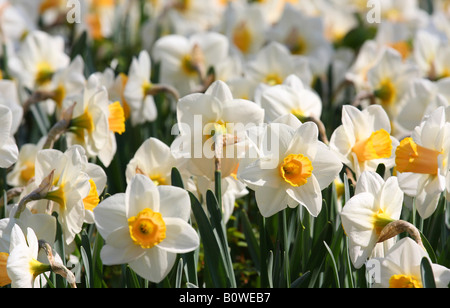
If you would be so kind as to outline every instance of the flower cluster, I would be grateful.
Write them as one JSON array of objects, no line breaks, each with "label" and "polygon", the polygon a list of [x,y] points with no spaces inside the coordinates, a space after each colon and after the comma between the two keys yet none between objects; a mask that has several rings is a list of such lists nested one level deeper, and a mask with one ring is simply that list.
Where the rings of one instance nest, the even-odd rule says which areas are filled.
[{"label": "flower cluster", "polygon": [[[260,274],[267,257],[261,253],[271,237],[269,223],[280,217],[278,237],[283,239],[280,271],[287,286],[295,283],[290,274],[301,276],[309,270],[319,275],[309,261],[289,260],[307,249],[305,228],[321,229],[308,222],[326,220],[322,238],[310,242],[323,244],[330,219],[335,226],[333,249],[343,248],[355,272],[375,259],[380,275],[373,287],[425,287],[423,264],[429,262],[436,286],[448,287],[450,278],[445,249],[439,259],[435,247],[448,244],[450,185],[450,14],[447,1],[437,1],[432,9],[424,6],[425,1],[381,1],[371,8],[367,1],[339,0],[302,1],[284,0],[251,1],[243,0],[75,1],[72,8],[63,1],[38,0],[26,5],[19,1],[1,0],[0,5],[0,139],[0,166],[2,191],[0,229],[0,286],[41,287],[49,283],[49,271],[62,275],[73,287],[82,274],[68,269],[67,262],[83,263],[88,273],[91,245],[104,266],[127,265],[121,270],[135,273],[145,281],[163,285],[172,272],[186,270],[191,285],[200,282],[192,277],[192,268],[182,268],[183,262],[208,263],[211,240],[223,257],[216,267],[222,272],[233,271],[230,242],[236,242],[230,230],[245,228],[247,242],[238,248],[248,247]],[[427,221],[442,228],[431,246],[422,232]],[[219,284],[215,269],[207,268],[204,280]],[[233,273],[229,275],[227,285],[235,286]],[[262,227],[254,238],[252,227]],[[368,20],[374,13],[378,23]],[[253,245],[259,238],[259,250]],[[311,259],[327,257],[308,255]],[[313,252],[324,251],[316,246]]]}]

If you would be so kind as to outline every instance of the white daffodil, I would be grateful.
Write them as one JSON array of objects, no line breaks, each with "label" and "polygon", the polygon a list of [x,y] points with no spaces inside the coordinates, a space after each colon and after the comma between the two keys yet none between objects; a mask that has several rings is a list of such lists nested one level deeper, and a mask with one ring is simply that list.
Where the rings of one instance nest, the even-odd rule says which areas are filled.
[{"label": "white daffodil", "polygon": [[395,161],[397,174],[401,188],[408,196],[415,197],[415,202],[418,213],[424,219],[429,217],[436,209],[440,194],[448,187],[448,182],[450,150],[450,121],[447,117],[446,112],[450,115],[449,108],[439,107],[427,117],[423,120],[421,124],[414,129],[411,136],[403,139],[397,148]]},{"label": "white daffodil", "polygon": [[261,95],[261,105],[265,112],[265,118],[268,123],[283,115],[291,113],[301,120],[305,119],[309,117],[320,119],[322,108],[322,101],[315,91],[304,86],[301,80],[295,75],[290,75],[284,80],[283,84],[270,87],[264,90]]},{"label": "white daffodil", "polygon": [[14,225],[18,225],[25,233],[28,227],[32,229],[38,238],[46,241],[51,244],[54,242],[56,234],[56,217],[47,214],[37,213],[33,213],[27,208],[24,209],[19,218],[14,217],[16,213],[18,206],[14,205],[11,210],[8,218],[0,219],[0,252],[4,252],[8,253],[10,248],[11,234]]},{"label": "white daffodil", "polygon": [[374,39],[378,45],[381,50],[384,47],[389,47],[399,52],[402,57],[403,61],[410,60],[412,57],[414,47],[411,42],[414,40],[414,32],[408,25],[404,23],[400,23],[385,21],[379,25],[376,36]]},{"label": "white daffodil", "polygon": [[0,41],[4,44],[9,46],[13,43],[19,42],[27,33],[35,29],[36,29],[36,24],[20,7],[16,5],[17,3],[12,3],[8,0],[1,0],[0,3],[1,10],[0,11]]},{"label": "white daffodil", "polygon": [[398,115],[397,120],[398,131],[403,132],[403,136],[410,135],[413,129],[420,124],[423,118],[440,106],[446,106],[450,105],[450,101],[446,98],[445,94],[441,93],[440,88],[443,86],[447,87],[450,86],[450,78],[443,79],[438,82],[433,82],[427,79],[421,78],[413,81],[410,86],[403,99],[404,101]]},{"label": "white daffodil", "polygon": [[83,10],[81,15],[84,17],[84,22],[77,24],[77,26],[82,27],[87,27],[88,32],[93,40],[100,40],[111,36],[113,32],[115,19],[115,14],[116,9],[117,1],[112,1],[108,0],[104,1],[86,0],[84,4],[81,8]]},{"label": "white daffodil", "polygon": [[269,39],[279,42],[286,46],[294,57],[305,57],[314,76],[320,76],[326,73],[332,54],[332,44],[324,37],[324,22],[323,18],[309,16],[290,5],[286,5],[279,21],[271,29],[268,35]]},{"label": "white daffodil", "polygon": [[383,253],[383,249],[389,248],[392,244],[392,240],[377,244],[381,231],[387,224],[400,218],[403,201],[403,193],[399,187],[398,182],[396,177],[389,177],[385,182],[377,173],[369,171],[364,171],[361,175],[356,184],[355,195],[346,202],[341,212],[341,216],[343,228],[349,239],[349,252],[351,261],[356,268],[360,268],[369,257]]},{"label": "white daffodil", "polygon": [[140,124],[149,121],[154,121],[157,116],[157,111],[153,96],[148,93],[152,86],[150,79],[151,73],[151,61],[148,52],[144,50],[140,52],[139,57],[133,59],[129,70],[128,77],[123,94],[130,108],[131,124],[134,125]]},{"label": "white daffodil", "polygon": [[189,159],[187,167],[193,175],[205,175],[213,181],[214,177],[216,157],[222,160],[220,170],[223,177],[229,176],[236,168],[241,158],[245,156],[248,142],[245,131],[250,126],[257,126],[263,123],[264,110],[255,103],[251,101],[240,99],[234,99],[228,86],[223,81],[216,81],[209,87],[205,93],[196,93],[188,95],[179,100],[177,107],[178,126],[180,134],[170,146],[175,157],[184,157]]},{"label": "white daffodil", "polygon": [[268,0],[266,1],[254,1],[250,3],[249,2],[249,6],[252,6],[257,8],[261,10],[263,14],[266,23],[273,24],[277,23],[280,19],[282,15],[286,2],[287,1]]},{"label": "white daffodil", "polygon": [[84,75],[84,61],[82,57],[78,54],[70,63],[66,68],[56,71],[51,80],[51,84],[48,86],[48,90],[52,93],[52,98],[56,105],[57,114],[60,114],[63,104],[63,100],[74,95],[77,95],[82,92],[86,84],[86,79]]},{"label": "white daffodil", "polygon": [[[85,216],[84,220],[86,223],[93,224],[94,222],[93,211],[100,201],[100,197],[104,190],[106,186],[107,182],[107,177],[105,172],[102,167],[94,163],[88,162],[87,157],[83,155],[80,164],[83,168],[82,170],[86,173],[89,178],[90,189],[88,194],[83,199],[83,203],[85,211]],[[79,149],[81,153],[83,153],[83,149]]]},{"label": "white daffodil", "polygon": [[46,139],[42,139],[38,144],[24,144],[20,149],[17,162],[15,163],[13,168],[7,175],[7,182],[9,186],[18,187],[25,186],[34,178],[35,172],[35,162],[38,151],[42,149],[43,142]]},{"label": "white daffodil", "polygon": [[279,42],[272,41],[262,48],[257,53],[251,60],[247,61],[244,71],[245,73],[245,77],[258,83],[269,86],[280,84],[290,75],[297,75],[305,85],[311,85],[312,79],[312,74],[308,62],[304,59],[297,59],[292,56],[288,48]]},{"label": "white daffodil", "polygon": [[128,263],[131,269],[144,278],[153,282],[160,282],[173,267],[177,253],[185,253],[196,249],[199,244],[199,238],[196,232],[188,222],[190,215],[190,200],[187,192],[180,188],[165,185],[157,186],[146,176],[137,174],[128,185],[125,193],[119,193],[107,198],[98,205],[94,210],[96,225],[100,233],[105,240],[105,244],[101,251],[102,262],[107,265]]},{"label": "white daffodil", "polygon": [[68,146],[78,144],[84,147],[89,157],[98,157],[106,167],[109,165],[116,151],[116,146],[114,133],[122,134],[125,130],[125,117],[123,108],[119,101],[112,103],[110,102],[106,88],[100,84],[100,81],[97,75],[91,75],[88,80],[81,97],[73,97],[64,101],[65,108],[69,108],[75,102],[67,140]]},{"label": "white daffodil", "polygon": [[438,79],[446,77],[450,77],[450,67],[449,63],[450,51],[450,46],[446,37],[443,38],[441,33],[424,30],[419,30],[414,39],[414,59],[421,70],[423,75],[431,79]]},{"label": "white daffodil", "polygon": [[399,111],[401,100],[408,88],[412,80],[420,76],[418,68],[409,62],[404,62],[400,53],[392,48],[385,48],[378,60],[368,72],[367,75],[368,84],[371,90],[374,93],[377,103],[381,104],[387,113],[391,122],[395,123]]},{"label": "white daffodil", "polygon": [[237,48],[244,57],[248,57],[256,53],[263,46],[266,41],[266,29],[268,25],[265,22],[261,9],[254,6],[242,5],[239,3],[232,2],[227,7],[226,11],[224,12],[223,25],[223,32],[229,39],[233,46]]},{"label": "white daffodil", "polygon": [[373,287],[382,288],[423,288],[421,269],[421,262],[423,258],[427,258],[431,265],[436,285],[439,288],[447,288],[450,281],[450,270],[442,265],[432,263],[426,251],[416,243],[413,239],[407,237],[398,241],[388,252],[384,258],[378,258],[380,266],[380,281],[375,281]]},{"label": "white daffodil", "polygon": [[355,87],[357,92],[368,91],[371,89],[369,84],[367,75],[369,71],[379,60],[382,54],[379,47],[378,43],[373,40],[366,40],[359,50],[355,60],[352,63],[350,67],[347,71],[345,75],[346,80],[351,81]]},{"label": "white daffodil", "polygon": [[84,199],[89,196],[91,187],[90,182],[90,176],[85,172],[86,168],[85,164],[86,160],[84,149],[79,146],[73,146],[64,152],[52,149],[47,149],[39,151],[36,158],[35,173],[35,185],[39,185],[53,170],[53,188],[46,194],[45,199],[52,201],[49,208],[46,202],[39,201],[37,205],[48,207],[45,209],[36,209],[40,212],[43,211],[50,213],[54,211],[58,213],[58,219],[62,227],[65,240],[67,244],[71,243],[76,235],[80,232],[85,219],[85,210]]},{"label": "white daffodil", "polygon": [[172,153],[169,146],[155,138],[151,137],[143,142],[136,152],[133,158],[129,162],[126,168],[126,179],[128,184],[136,174],[142,174],[146,175],[157,185],[171,185],[171,174],[172,168],[179,166],[179,162],[175,158]]},{"label": "white daffodil", "polygon": [[12,113],[8,107],[0,105],[0,168],[8,168],[16,162],[18,158],[19,151],[15,140],[12,135],[11,130],[13,118]]},{"label": "white daffodil", "polygon": [[200,33],[208,30],[217,25],[218,20],[220,19],[223,8],[220,1],[213,1],[191,0],[187,1],[183,0],[176,0],[172,1],[166,1],[166,12],[160,15],[170,26],[173,32],[171,33],[188,36],[194,33]]},{"label": "white daffodil", "polygon": [[36,288],[40,287],[40,284],[43,279],[35,279],[43,276],[39,275],[50,271],[50,265],[38,261],[38,251],[39,249],[38,240],[34,232],[31,228],[27,228],[26,236],[18,225],[14,225],[12,229],[11,236],[10,252],[7,261],[7,272],[10,279],[12,288]]},{"label": "white daffodil", "polygon": [[195,33],[188,38],[180,35],[169,35],[159,38],[155,43],[153,50],[153,58],[156,62],[160,62],[160,83],[175,86],[181,97],[201,89],[208,72],[212,68],[216,70],[216,65],[226,60],[228,56],[229,42],[226,36],[216,32]]},{"label": "white daffodil", "polygon": [[45,89],[50,85],[52,77],[57,71],[67,67],[70,62],[70,57],[65,53],[63,37],[57,36],[53,36],[43,31],[35,30],[28,34],[17,52],[16,56],[8,60],[9,69],[12,75],[18,79],[20,85],[31,90],[38,89]]},{"label": "white daffodil", "polygon": [[272,123],[268,124],[260,149],[262,156],[254,161],[239,167],[238,176],[248,187],[255,191],[256,201],[261,214],[266,217],[271,216],[287,207],[295,207],[299,204],[305,207],[312,216],[316,216],[320,213],[322,205],[322,197],[321,190],[328,186],[336,177],[342,168],[342,164],[326,145],[318,140],[318,129],[316,123],[308,122],[301,124],[298,120],[298,128],[296,129],[288,125],[279,123]]},{"label": "white daffodil", "polygon": [[15,81],[3,79],[4,80],[0,80],[0,105],[4,105],[10,109],[12,115],[11,132],[12,135],[16,134],[21,123],[23,119],[23,109],[20,102],[18,94],[18,87]]},{"label": "white daffodil", "polygon": [[384,164],[387,170],[393,167],[395,163],[395,150],[399,142],[395,137],[391,136],[391,130],[388,115],[380,105],[372,105],[362,110],[350,105],[344,105],[342,111],[342,124],[333,133],[330,139],[330,147],[332,151],[336,153],[342,162],[352,170],[358,178],[363,171],[376,171],[379,164]]}]

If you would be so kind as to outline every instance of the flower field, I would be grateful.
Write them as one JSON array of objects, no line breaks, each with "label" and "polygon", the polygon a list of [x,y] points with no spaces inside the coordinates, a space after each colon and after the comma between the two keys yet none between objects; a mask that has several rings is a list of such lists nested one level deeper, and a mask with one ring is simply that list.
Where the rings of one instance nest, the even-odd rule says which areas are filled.
[{"label": "flower field", "polygon": [[[0,288],[182,288],[186,289],[239,288],[448,288],[450,284],[450,2],[446,0],[390,0],[368,1],[346,0],[0,0],[0,243]],[[263,301],[262,292],[254,299]]]}]

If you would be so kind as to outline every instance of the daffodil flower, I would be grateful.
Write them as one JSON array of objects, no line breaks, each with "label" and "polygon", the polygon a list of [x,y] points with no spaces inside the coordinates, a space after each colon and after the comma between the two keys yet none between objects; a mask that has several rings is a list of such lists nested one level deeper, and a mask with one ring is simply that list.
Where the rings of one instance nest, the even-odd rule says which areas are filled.
[{"label": "daffodil flower", "polygon": [[[175,157],[183,157],[188,158],[187,167],[192,174],[200,176],[204,175],[214,180],[215,164],[215,159],[220,157],[222,177],[229,176],[236,168],[241,158],[245,157],[248,140],[245,130],[252,126],[257,126],[263,123],[264,117],[264,110],[255,103],[247,100],[233,98],[232,94],[227,84],[222,81],[216,81],[209,87],[205,93],[196,93],[185,96],[178,102],[177,109],[178,127],[181,133],[170,146]],[[216,153],[216,149],[222,144],[221,153]]]},{"label": "daffodil flower", "polygon": [[89,175],[85,172],[86,168],[84,164],[86,158],[83,148],[79,146],[72,146],[64,153],[58,150],[48,149],[39,151],[36,158],[35,173],[35,183],[39,184],[46,177],[54,170],[52,189],[46,194],[45,199],[52,201],[51,204],[50,212],[56,211],[58,214],[58,219],[62,227],[66,244],[70,244],[73,240],[76,234],[80,233],[85,217],[85,206],[83,201],[90,193],[91,188]]},{"label": "daffodil flower", "polygon": [[128,186],[125,193],[119,193],[105,199],[94,209],[95,223],[100,233],[105,240],[105,244],[101,251],[102,262],[107,265],[118,264],[128,264],[138,275],[152,282],[160,282],[168,273],[174,265],[177,253],[183,253],[191,251],[197,248],[199,244],[199,238],[196,232],[188,222],[190,215],[190,201],[187,192],[183,189],[171,186],[157,186],[146,176],[137,173]]},{"label": "daffodil flower", "polygon": [[68,66],[70,62],[70,57],[64,52],[64,39],[60,36],[53,36],[44,31],[34,30],[27,35],[23,43],[18,50],[17,55],[9,60],[9,69],[12,75],[18,79],[20,85],[31,90],[40,89],[46,89],[51,83],[53,75],[58,71]]},{"label": "daffodil flower", "polygon": [[203,83],[210,68],[216,69],[217,64],[226,60],[228,56],[229,42],[226,36],[216,32],[208,32],[204,33],[196,33],[188,38],[181,35],[172,34],[160,38],[155,42],[153,50],[153,59],[157,62],[161,62],[160,71],[160,83],[174,86],[182,97],[196,91],[203,89]]},{"label": "daffodil flower", "polygon": [[417,210],[420,216],[427,219],[436,209],[440,194],[449,187],[448,181],[449,167],[448,167],[450,151],[450,123],[448,117],[450,108],[439,107],[423,120],[421,124],[415,128],[411,136],[403,139],[397,149],[395,159],[397,175],[399,179],[400,186],[407,196],[414,197]]},{"label": "daffodil flower", "polygon": [[283,82],[281,85],[277,85],[268,88],[261,93],[261,105],[265,112],[265,118],[268,123],[278,118],[283,115],[290,113],[304,121],[307,117],[312,117],[320,120],[322,109],[322,101],[316,92],[304,86],[302,81],[295,75],[289,75]]},{"label": "daffodil flower", "polygon": [[11,133],[12,135],[16,134],[20,126],[23,119],[23,112],[24,114],[23,108],[19,99],[19,94],[18,85],[17,81],[4,79],[0,81],[0,105],[4,105],[10,109],[12,116]]},{"label": "daffodil flower", "polygon": [[5,106],[0,105],[0,168],[7,168],[14,164],[18,158],[19,151],[11,132],[12,120],[12,114],[9,108]]},{"label": "daffodil flower", "polygon": [[394,166],[395,150],[398,144],[398,140],[390,134],[391,130],[389,119],[387,114],[381,106],[377,105],[373,105],[366,108],[361,111],[355,107],[350,105],[344,105],[342,111],[342,124],[333,133],[330,139],[330,147],[338,156],[345,165],[355,172],[357,179],[363,171],[376,171],[379,164],[384,164],[388,170]]},{"label": "daffodil flower", "polygon": [[410,238],[407,237],[400,240],[389,250],[384,258],[376,258],[379,262],[380,266],[378,270],[380,270],[380,281],[375,281],[373,287],[384,288],[423,288],[421,269],[421,262],[424,257],[429,259],[431,265],[436,285],[439,288],[447,288],[450,281],[450,270],[442,265],[432,263],[426,251]]},{"label": "daffodil flower", "polygon": [[257,52],[254,57],[246,62],[245,69],[245,77],[256,82],[260,83],[264,86],[272,86],[280,84],[290,75],[297,75],[306,85],[310,85],[312,80],[312,74],[308,62],[304,59],[293,58],[288,48],[281,43],[275,41],[271,41]]},{"label": "daffodil flower", "polygon": [[79,96],[73,97],[64,101],[65,108],[69,108],[75,103],[67,137],[67,142],[68,146],[75,145],[80,145],[84,147],[89,157],[98,157],[105,166],[109,166],[116,151],[115,133],[122,134],[125,130],[125,114],[122,106],[119,101],[110,103],[106,88],[100,84],[99,76],[95,75],[91,75],[80,97]]},{"label": "daffodil flower", "polygon": [[373,66],[367,73],[367,78],[368,84],[376,99],[377,103],[381,104],[386,111],[391,122],[395,124],[400,108],[400,103],[408,88],[411,81],[420,76],[417,66],[409,62],[404,62],[400,53],[392,48],[384,48],[376,63]]},{"label": "daffodil flower", "polygon": [[294,57],[302,57],[306,58],[310,66],[313,75],[320,76],[324,74],[331,60],[332,52],[332,47],[330,42],[325,38],[324,23],[323,18],[314,16],[310,16],[290,5],[285,5],[281,18],[268,32],[269,39],[279,42],[286,46]]},{"label": "daffodil flower", "polygon": [[232,44],[240,53],[246,57],[254,54],[262,47],[266,40],[266,36],[265,33],[268,25],[265,21],[262,11],[258,8],[253,6],[243,6],[233,2],[228,5],[224,14],[223,26],[223,31],[229,39]]},{"label": "daffodil flower", "polygon": [[22,145],[19,151],[18,159],[13,168],[7,175],[7,182],[9,186],[18,187],[25,186],[34,179],[35,171],[35,164],[36,156],[39,150],[41,150],[43,145],[45,141],[45,138],[41,138],[41,140],[37,144],[29,143]]},{"label": "daffodil flower", "polygon": [[130,108],[131,124],[134,125],[140,124],[149,121],[154,121],[157,116],[157,111],[153,96],[149,94],[149,90],[152,88],[152,84],[150,80],[151,72],[151,60],[147,51],[141,51],[138,58],[133,59],[130,67],[127,80],[123,94]]},{"label": "daffodil flower", "polygon": [[316,216],[320,213],[322,206],[322,197],[321,190],[328,186],[336,177],[342,168],[342,164],[326,145],[318,140],[318,129],[316,123],[308,122],[302,124],[298,121],[298,129],[294,128],[285,124],[277,123],[270,123],[263,136],[261,157],[252,162],[239,167],[238,176],[248,187],[254,190],[258,207],[263,216],[268,217],[288,207],[295,207],[299,204],[305,207],[312,216]]},{"label": "daffodil flower", "polygon": [[144,141],[126,167],[126,175],[127,183],[129,183],[136,174],[142,174],[146,175],[157,185],[171,185],[171,174],[172,168],[179,166],[179,163],[172,154],[170,147],[158,139],[152,137]]},{"label": "daffodil flower", "polygon": [[12,229],[11,236],[10,252],[7,261],[7,272],[10,279],[12,288],[36,288],[40,287],[41,280],[45,285],[45,279],[40,275],[50,271],[50,265],[38,261],[38,251],[39,249],[38,240],[34,232],[31,228],[27,228],[26,237],[22,230],[18,225],[14,225]]},{"label": "daffodil flower", "polygon": [[[385,182],[376,172],[366,171],[361,174],[356,184],[355,195],[346,202],[341,212],[341,216],[343,228],[349,239],[349,252],[351,261],[356,268],[360,268],[364,263],[373,253],[382,254],[385,247],[384,243],[380,243],[375,251],[379,236],[383,228],[389,223],[399,219],[401,213],[403,201],[403,193],[400,188],[396,177],[389,177]],[[392,241],[385,246],[388,247],[392,244]]]},{"label": "daffodil flower", "polygon": [[13,226],[17,225],[21,227],[24,232],[27,228],[31,228],[38,238],[46,241],[51,244],[53,243],[56,235],[56,218],[50,215],[41,213],[32,213],[30,209],[26,208],[24,209],[19,218],[14,218],[18,206],[13,204],[9,217],[0,220],[0,252],[8,253],[10,248],[11,234]]}]

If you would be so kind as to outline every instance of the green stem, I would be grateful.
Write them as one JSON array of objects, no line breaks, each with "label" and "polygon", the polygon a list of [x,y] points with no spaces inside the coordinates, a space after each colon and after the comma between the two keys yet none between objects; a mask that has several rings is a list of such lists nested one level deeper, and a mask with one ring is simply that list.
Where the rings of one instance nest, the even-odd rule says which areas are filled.
[{"label": "green stem", "polygon": [[286,286],[289,287],[291,282],[290,276],[290,272],[289,251],[288,232],[287,227],[287,215],[286,213],[287,209],[283,209],[285,210],[281,211],[280,222],[282,225],[283,247],[284,245],[284,268],[285,272]]},{"label": "green stem", "polygon": [[266,242],[266,222],[265,217],[260,214],[260,221],[259,225],[260,233],[260,244],[261,266],[260,274],[261,278],[261,287],[266,289],[269,285],[267,262],[267,260],[268,254]]}]

